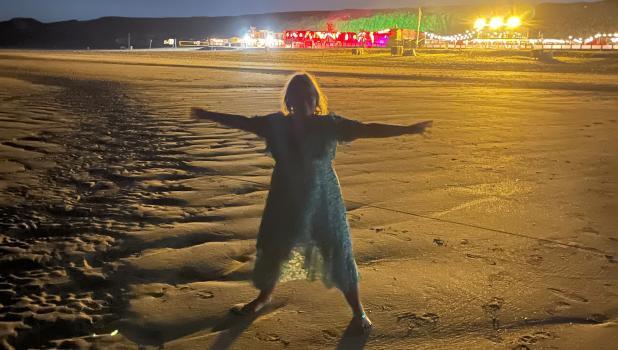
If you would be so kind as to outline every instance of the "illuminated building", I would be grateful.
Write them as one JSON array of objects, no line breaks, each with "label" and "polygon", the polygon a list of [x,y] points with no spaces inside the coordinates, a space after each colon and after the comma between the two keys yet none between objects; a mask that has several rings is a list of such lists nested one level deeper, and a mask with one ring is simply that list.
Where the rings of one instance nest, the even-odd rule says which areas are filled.
[{"label": "illuminated building", "polygon": [[282,33],[276,33],[272,31],[268,30],[257,30],[256,27],[251,27],[247,32],[242,39],[243,45],[245,47],[263,48],[268,47],[272,48],[275,47],[281,47],[284,45]]},{"label": "illuminated building", "polygon": [[288,30],[283,33],[283,39],[286,48],[319,48],[342,47],[348,47],[385,48],[392,44],[397,32],[402,33],[405,39],[415,37],[416,33],[410,30],[392,29],[387,29],[379,31],[341,32],[331,32],[304,30]]},{"label": "illuminated building", "polygon": [[285,46],[291,48],[316,48],[339,47],[352,47],[359,46],[357,33],[349,32],[326,32],[306,30],[290,30],[284,32],[283,37]]}]

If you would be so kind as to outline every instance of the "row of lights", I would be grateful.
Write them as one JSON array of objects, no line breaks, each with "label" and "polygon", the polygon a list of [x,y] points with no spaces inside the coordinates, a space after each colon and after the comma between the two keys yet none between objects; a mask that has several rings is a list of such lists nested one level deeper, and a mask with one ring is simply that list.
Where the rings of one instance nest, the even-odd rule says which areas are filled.
[{"label": "row of lights", "polygon": [[586,38],[569,36],[568,40],[564,39],[531,39],[530,41],[533,43],[538,43],[561,44],[567,44],[571,43],[582,44],[588,44],[594,41],[595,39],[606,38],[613,44],[618,44],[618,33],[598,33],[592,36]]},{"label": "row of lights", "polygon": [[573,36],[569,36],[569,40],[578,43],[582,43],[586,44],[590,43],[594,41],[594,39],[607,38],[614,44],[618,43],[618,33],[598,33],[593,36],[584,39],[582,38],[574,38]]},{"label": "row of lights", "polygon": [[448,35],[444,36],[432,33],[427,33],[426,36],[428,39],[433,40],[445,41],[454,42],[462,40],[469,40],[475,37],[476,32],[472,31],[468,31],[465,33],[452,35]]},{"label": "row of lights", "polygon": [[515,16],[511,16],[505,21],[503,17],[494,17],[488,20],[484,18],[480,18],[475,21],[474,26],[476,30],[480,31],[488,27],[489,28],[495,30],[504,27],[512,29],[522,26],[522,21],[520,17]]},{"label": "row of lights", "polygon": [[[578,44],[588,44],[595,40],[593,39],[606,38],[613,44],[618,44],[618,33],[598,33],[587,38],[576,38],[572,36],[569,36],[568,40],[562,39],[530,39],[529,42],[533,44],[568,44],[570,41]],[[444,35],[444,36],[432,33],[427,33],[427,39],[434,40],[452,42],[456,42],[462,40],[471,40],[476,43],[480,42],[499,41],[503,41],[503,39],[475,39],[475,31],[468,31],[464,34]]]}]

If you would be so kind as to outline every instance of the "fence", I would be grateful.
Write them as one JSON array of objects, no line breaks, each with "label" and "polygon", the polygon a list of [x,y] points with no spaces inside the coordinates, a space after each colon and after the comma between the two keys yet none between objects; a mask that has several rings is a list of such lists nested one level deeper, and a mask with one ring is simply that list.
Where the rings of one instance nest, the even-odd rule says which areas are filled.
[{"label": "fence", "polygon": [[424,48],[437,49],[537,49],[560,50],[608,50],[606,51],[614,50],[618,50],[618,44],[610,45],[600,45],[578,44],[547,44],[543,45],[533,44],[502,44],[498,45],[496,44],[492,45],[476,44],[464,44],[448,43],[435,43],[422,45]]}]

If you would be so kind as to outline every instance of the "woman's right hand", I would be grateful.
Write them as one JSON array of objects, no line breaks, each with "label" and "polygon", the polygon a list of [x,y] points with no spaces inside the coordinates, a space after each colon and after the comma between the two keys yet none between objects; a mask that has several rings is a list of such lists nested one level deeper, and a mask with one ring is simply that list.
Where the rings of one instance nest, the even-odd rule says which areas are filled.
[{"label": "woman's right hand", "polygon": [[191,107],[191,111],[190,115],[195,118],[199,118],[204,116],[204,115],[207,111],[201,108],[193,107]]}]

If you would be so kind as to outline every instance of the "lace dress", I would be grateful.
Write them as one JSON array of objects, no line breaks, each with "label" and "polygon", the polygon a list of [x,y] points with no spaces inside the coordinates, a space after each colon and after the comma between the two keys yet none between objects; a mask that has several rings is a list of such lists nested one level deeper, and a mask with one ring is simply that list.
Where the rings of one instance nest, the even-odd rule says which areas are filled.
[{"label": "lace dress", "polygon": [[359,276],[353,253],[345,207],[338,179],[332,165],[338,143],[354,140],[354,132],[362,123],[337,116],[333,114],[307,118],[300,127],[291,118],[279,114],[251,118],[253,132],[266,139],[267,150],[276,161],[272,175],[270,188],[257,238],[257,254],[252,280],[257,289],[271,288],[277,281],[304,278],[312,280],[321,279],[328,288],[334,286],[345,292],[357,284]]}]

